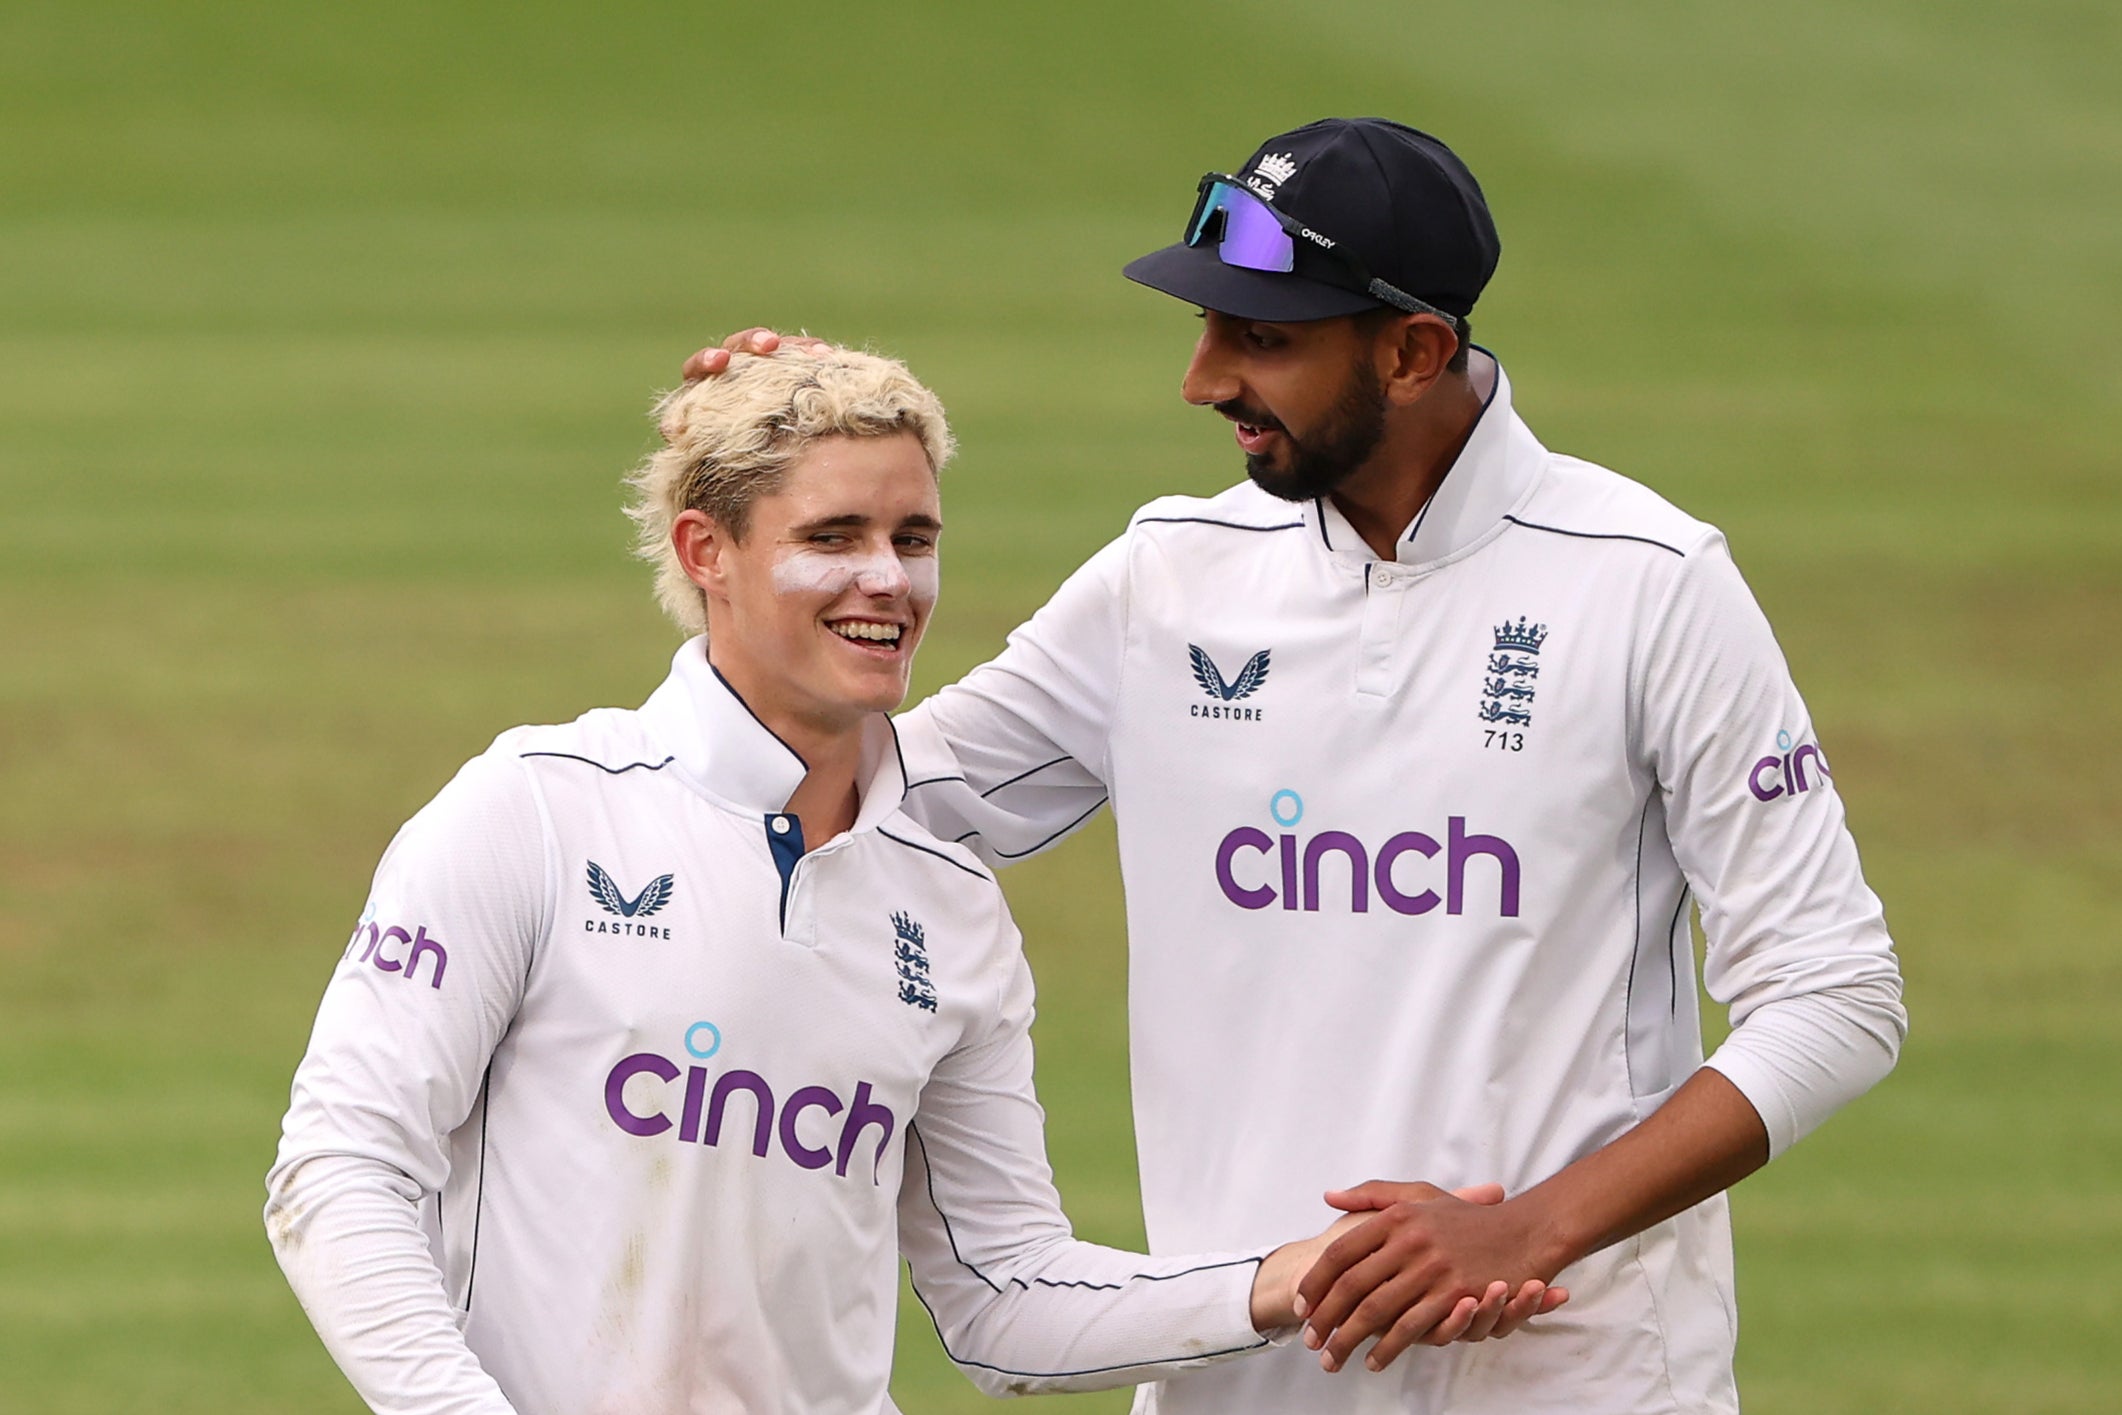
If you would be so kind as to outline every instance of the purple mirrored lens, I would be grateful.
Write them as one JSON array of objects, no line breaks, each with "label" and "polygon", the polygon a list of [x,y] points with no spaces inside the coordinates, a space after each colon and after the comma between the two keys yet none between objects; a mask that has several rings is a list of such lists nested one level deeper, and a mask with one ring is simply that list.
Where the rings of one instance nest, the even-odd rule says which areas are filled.
[{"label": "purple mirrored lens", "polygon": [[1219,257],[1226,265],[1262,271],[1290,273],[1294,266],[1294,246],[1291,236],[1281,226],[1272,212],[1254,194],[1232,186],[1218,185],[1213,201],[1225,211],[1224,234],[1217,248]]}]

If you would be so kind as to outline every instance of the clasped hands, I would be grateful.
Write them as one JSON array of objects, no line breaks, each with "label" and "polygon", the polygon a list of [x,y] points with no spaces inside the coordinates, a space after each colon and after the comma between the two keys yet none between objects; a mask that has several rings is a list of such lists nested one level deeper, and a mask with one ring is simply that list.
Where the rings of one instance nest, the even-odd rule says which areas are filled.
[{"label": "clasped hands", "polygon": [[1253,1324],[1263,1331],[1304,1321],[1303,1338],[1328,1372],[1339,1371],[1364,1341],[1378,1339],[1363,1363],[1372,1371],[1384,1370],[1411,1344],[1440,1345],[1506,1336],[1535,1316],[1552,1311],[1568,1300],[1567,1290],[1549,1285],[1534,1251],[1540,1246],[1537,1220],[1520,1205],[1505,1204],[1502,1186],[1488,1184],[1447,1192],[1431,1184],[1375,1181],[1325,1196],[1346,1214],[1320,1235],[1278,1248],[1264,1260],[1253,1287]]}]

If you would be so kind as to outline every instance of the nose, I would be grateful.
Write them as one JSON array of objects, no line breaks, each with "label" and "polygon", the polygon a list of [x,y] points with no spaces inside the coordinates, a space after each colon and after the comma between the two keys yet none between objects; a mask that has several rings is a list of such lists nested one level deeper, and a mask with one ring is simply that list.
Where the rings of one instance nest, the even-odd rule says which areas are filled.
[{"label": "nose", "polygon": [[1241,391],[1240,383],[1229,363],[1211,318],[1198,339],[1182,381],[1182,398],[1191,405],[1208,406],[1238,398]]},{"label": "nose", "polygon": [[909,593],[911,586],[905,567],[896,553],[889,551],[871,558],[858,573],[855,584],[858,592],[876,598],[897,598]]}]

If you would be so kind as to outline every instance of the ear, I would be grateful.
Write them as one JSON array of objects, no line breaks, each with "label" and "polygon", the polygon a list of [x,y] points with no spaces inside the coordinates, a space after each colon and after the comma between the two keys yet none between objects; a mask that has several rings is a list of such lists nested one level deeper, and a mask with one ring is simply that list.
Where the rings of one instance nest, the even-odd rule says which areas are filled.
[{"label": "ear", "polygon": [[727,561],[735,542],[728,530],[701,510],[687,509],[675,517],[670,534],[672,548],[683,573],[711,600],[727,600],[729,594]]},{"label": "ear", "polygon": [[1429,314],[1413,314],[1390,320],[1378,332],[1374,353],[1382,384],[1389,400],[1400,407],[1418,402],[1443,375],[1459,344],[1458,334],[1444,320]]}]

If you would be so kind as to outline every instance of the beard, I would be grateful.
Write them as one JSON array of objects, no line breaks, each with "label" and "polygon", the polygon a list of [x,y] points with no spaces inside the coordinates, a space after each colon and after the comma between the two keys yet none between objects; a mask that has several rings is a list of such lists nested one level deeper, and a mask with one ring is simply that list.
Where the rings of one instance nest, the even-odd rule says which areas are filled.
[{"label": "beard", "polygon": [[1269,416],[1257,416],[1237,403],[1217,405],[1217,410],[1248,424],[1280,430],[1288,443],[1288,465],[1278,467],[1265,453],[1246,454],[1246,475],[1266,493],[1292,503],[1313,500],[1331,493],[1372,457],[1384,435],[1387,403],[1380,378],[1368,359],[1356,360],[1347,387],[1319,428],[1301,440]]}]

